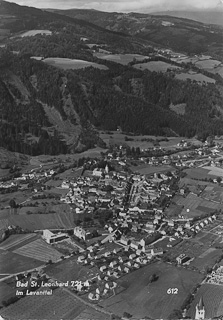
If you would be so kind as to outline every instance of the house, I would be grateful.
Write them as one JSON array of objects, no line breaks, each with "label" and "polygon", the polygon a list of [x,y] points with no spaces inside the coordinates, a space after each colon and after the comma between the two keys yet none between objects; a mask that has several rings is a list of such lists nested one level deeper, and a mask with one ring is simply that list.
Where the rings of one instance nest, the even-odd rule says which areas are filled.
[{"label": "house", "polygon": [[161,248],[156,247],[158,248],[152,248],[151,250],[151,254],[154,256],[163,254],[163,249]]},{"label": "house", "polygon": [[129,273],[130,271],[130,269],[126,266],[125,268],[124,266],[124,271],[125,273]]},{"label": "house", "polygon": [[123,245],[127,245],[126,246],[130,244],[131,242],[129,239],[123,236],[121,236],[120,241],[119,239],[120,243],[122,243]]},{"label": "house", "polygon": [[98,269],[102,272],[104,272],[107,268],[108,267],[104,265],[102,266]]},{"label": "house", "polygon": [[91,291],[88,296],[88,299],[92,301],[98,301],[100,297],[99,294],[95,293],[97,294],[93,294]]},{"label": "house", "polygon": [[133,260],[134,259],[138,256],[134,253],[133,253],[129,255],[129,259]]},{"label": "house", "polygon": [[92,235],[91,234],[89,231],[86,231],[82,228],[78,226],[74,228],[74,235],[80,239],[86,240],[91,238]]},{"label": "house", "polygon": [[180,254],[176,259],[176,260],[178,264],[182,264],[189,260],[190,258],[185,254]]},{"label": "house", "polygon": [[114,268],[116,265],[117,267],[118,262],[115,260],[113,261],[109,264],[109,267]]}]

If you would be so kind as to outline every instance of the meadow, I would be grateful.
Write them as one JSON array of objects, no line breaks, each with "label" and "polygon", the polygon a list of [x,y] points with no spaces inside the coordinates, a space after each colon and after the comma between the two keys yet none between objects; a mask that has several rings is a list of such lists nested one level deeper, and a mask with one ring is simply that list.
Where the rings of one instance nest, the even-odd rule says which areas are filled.
[{"label": "meadow", "polygon": [[[11,225],[16,225],[21,227],[21,228],[30,230],[30,231],[47,229],[56,229],[71,228],[75,226],[74,221],[74,214],[71,212],[62,212],[61,214],[61,209],[59,209],[60,212],[54,213],[42,214],[18,215],[12,215],[8,217],[10,218],[0,220],[0,229],[2,229],[6,226]],[[53,206],[52,209],[54,208]]]},{"label": "meadow", "polygon": [[73,316],[72,319],[75,319],[80,313],[86,309],[85,305],[75,298],[74,296],[62,289],[54,289],[52,295],[38,296],[27,296],[12,304],[6,308],[1,309],[1,313],[2,317],[12,319],[10,320],[23,319],[52,319],[56,320],[65,319],[70,319],[69,315],[66,314],[73,312]]},{"label": "meadow", "polygon": [[203,169],[205,169],[209,171],[208,174],[214,176],[219,177],[217,176],[223,177],[223,169],[221,168],[210,166],[204,166]]},{"label": "meadow", "polygon": [[[210,168],[204,167],[199,167],[195,168],[187,169],[185,171],[188,177],[200,180],[198,179],[204,180],[202,179],[216,178],[216,175],[212,174],[210,174]],[[214,170],[214,167],[211,167],[212,171]],[[208,184],[207,181],[206,183]]]},{"label": "meadow", "polygon": [[45,271],[50,277],[55,278],[63,282],[70,281],[82,280],[83,281],[93,277],[98,273],[98,269],[95,267],[91,267],[89,268],[77,263],[77,259],[76,257],[72,257],[64,261],[62,261],[52,265],[48,265],[45,270]]},{"label": "meadow", "polygon": [[144,56],[139,54],[108,54],[100,53],[96,53],[93,55],[100,59],[107,60],[119,63],[125,65],[126,65],[131,62],[135,59],[138,61],[139,61],[150,58],[148,56]]},{"label": "meadow", "polygon": [[134,166],[130,167],[130,169],[134,172],[136,172],[145,175],[150,175],[156,173],[160,173],[169,171],[174,170],[173,167],[165,165],[159,166],[154,166],[147,164],[142,164],[144,165]]},{"label": "meadow", "polygon": [[27,270],[39,267],[44,263],[34,258],[25,257],[18,254],[7,251],[0,250],[0,274],[12,274],[21,272]]},{"label": "meadow", "polygon": [[51,35],[52,33],[51,31],[47,30],[30,30],[28,31],[23,33],[18,36],[22,37],[26,37],[38,35],[38,34],[43,35]]},{"label": "meadow", "polygon": [[[148,316],[154,319],[159,319],[164,318],[165,320],[174,309],[179,309],[188,293],[191,291],[195,284],[201,281],[202,277],[203,276],[198,273],[181,268],[178,268],[171,265],[160,262],[148,265],[121,278],[118,282],[122,287],[126,288],[124,291],[111,298],[100,303],[104,307],[113,312],[119,315],[123,315],[123,312],[127,312],[137,318],[141,318],[145,316]],[[149,284],[149,277],[154,273],[159,276],[158,280],[153,283]],[[168,294],[167,291],[170,288],[178,288],[177,294]]]},{"label": "meadow", "polygon": [[209,83],[214,83],[217,81],[213,79],[202,74],[198,73],[194,74],[193,72],[193,74],[189,73],[179,73],[174,76],[177,78],[177,79],[186,81],[187,79],[191,79],[189,80],[194,81],[202,83],[204,82]]},{"label": "meadow", "polygon": [[80,69],[92,66],[93,67],[103,70],[107,70],[109,69],[105,66],[104,65],[91,62],[83,60],[74,59],[62,58],[47,58],[42,61],[50,65],[60,68],[64,70],[70,69],[77,70],[75,69]]},{"label": "meadow", "polygon": [[[192,218],[204,214],[213,212],[217,209],[221,209],[221,205],[217,203],[210,201],[206,200],[191,193],[186,197],[186,198],[182,196],[183,197],[177,197],[175,202],[179,205],[184,206],[184,207],[181,214],[182,215],[187,218]],[[189,213],[188,211],[189,208]]]},{"label": "meadow", "polygon": [[207,59],[209,60],[200,60],[194,64],[198,67],[209,71],[208,69],[212,69],[219,66],[220,64],[221,66],[221,62],[217,60]]},{"label": "meadow", "polygon": [[181,69],[181,68],[162,61],[151,61],[149,62],[143,63],[134,65],[135,68],[142,70],[148,70],[152,72],[154,71],[157,72],[163,72],[163,73],[167,72],[168,68],[170,70]]},{"label": "meadow", "polygon": [[[154,143],[159,142],[160,147],[167,149],[176,149],[177,144],[184,138],[176,137],[168,137],[165,141],[164,137],[160,136],[144,135],[131,135],[131,136],[126,133],[122,133],[117,131],[111,131],[109,132],[100,132],[100,138],[105,142],[107,146],[110,144],[127,145],[130,147],[140,147],[141,150],[154,147]],[[195,144],[197,140],[193,139],[185,139],[188,141],[195,142]],[[127,142],[125,137],[131,138]]]}]

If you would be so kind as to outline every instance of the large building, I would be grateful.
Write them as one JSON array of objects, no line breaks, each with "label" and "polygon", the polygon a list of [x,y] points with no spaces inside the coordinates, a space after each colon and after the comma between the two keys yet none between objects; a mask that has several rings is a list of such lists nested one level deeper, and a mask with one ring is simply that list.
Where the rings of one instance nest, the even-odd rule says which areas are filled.
[{"label": "large building", "polygon": [[46,242],[50,244],[53,243],[63,240],[67,238],[69,238],[67,234],[63,233],[54,233],[47,229],[46,229],[44,230],[43,231],[43,238]]}]

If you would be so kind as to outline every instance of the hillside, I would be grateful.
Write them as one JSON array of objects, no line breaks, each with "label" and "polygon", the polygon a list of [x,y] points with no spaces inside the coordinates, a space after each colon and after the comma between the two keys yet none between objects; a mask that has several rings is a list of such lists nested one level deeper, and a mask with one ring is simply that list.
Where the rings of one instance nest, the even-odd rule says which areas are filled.
[{"label": "hillside", "polygon": [[[0,18],[1,30],[8,30],[8,34],[4,34],[2,41],[4,48],[0,48],[0,146],[9,150],[33,155],[44,154],[54,154],[80,152],[96,146],[104,147],[104,143],[99,137],[98,130],[115,130],[119,127],[125,132],[141,134],[189,136],[198,135],[201,139],[211,134],[223,134],[223,104],[222,89],[223,80],[216,70],[202,68],[193,64],[191,53],[183,63],[176,60],[170,60],[169,54],[158,48],[167,48],[173,44],[175,48],[184,51],[190,46],[194,52],[198,51],[203,54],[212,52],[215,59],[221,59],[220,55],[223,45],[220,40],[221,30],[206,26],[197,22],[173,18],[170,26],[163,23],[163,18],[139,14],[104,13],[90,10],[69,10],[70,17],[1,1],[0,5],[3,13]],[[149,71],[148,62],[156,63],[166,66],[166,70],[159,72]],[[177,112],[177,106],[184,104],[184,112]],[[218,63],[220,69],[221,61],[209,60],[209,65]],[[187,80],[187,76],[194,80]]]},{"label": "hillside", "polygon": [[223,26],[223,9],[221,8],[217,11],[206,10],[200,11],[171,11],[171,10],[160,12],[155,12],[151,14],[158,15],[167,15],[169,16],[181,18],[194,20],[197,21],[207,24],[214,24],[218,25]]},{"label": "hillside", "polygon": [[217,55],[222,57],[223,55],[222,29],[220,26],[206,25],[200,22],[182,18],[172,17],[167,13],[164,15],[156,15],[137,13],[106,13],[94,10],[84,10],[72,9],[70,10],[57,10],[56,12],[69,17],[82,19],[98,25],[108,30],[125,33],[125,34],[133,36],[142,41],[147,41],[158,46],[164,46],[174,50],[184,52],[190,54],[199,54],[204,52]]}]

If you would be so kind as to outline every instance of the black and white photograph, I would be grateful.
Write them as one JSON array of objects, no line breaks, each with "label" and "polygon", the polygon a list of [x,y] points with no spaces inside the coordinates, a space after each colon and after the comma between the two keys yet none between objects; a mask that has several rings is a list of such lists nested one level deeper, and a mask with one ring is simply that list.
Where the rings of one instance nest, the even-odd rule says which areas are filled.
[{"label": "black and white photograph", "polygon": [[0,320],[223,320],[223,0],[14,0],[10,1],[0,0]]}]

